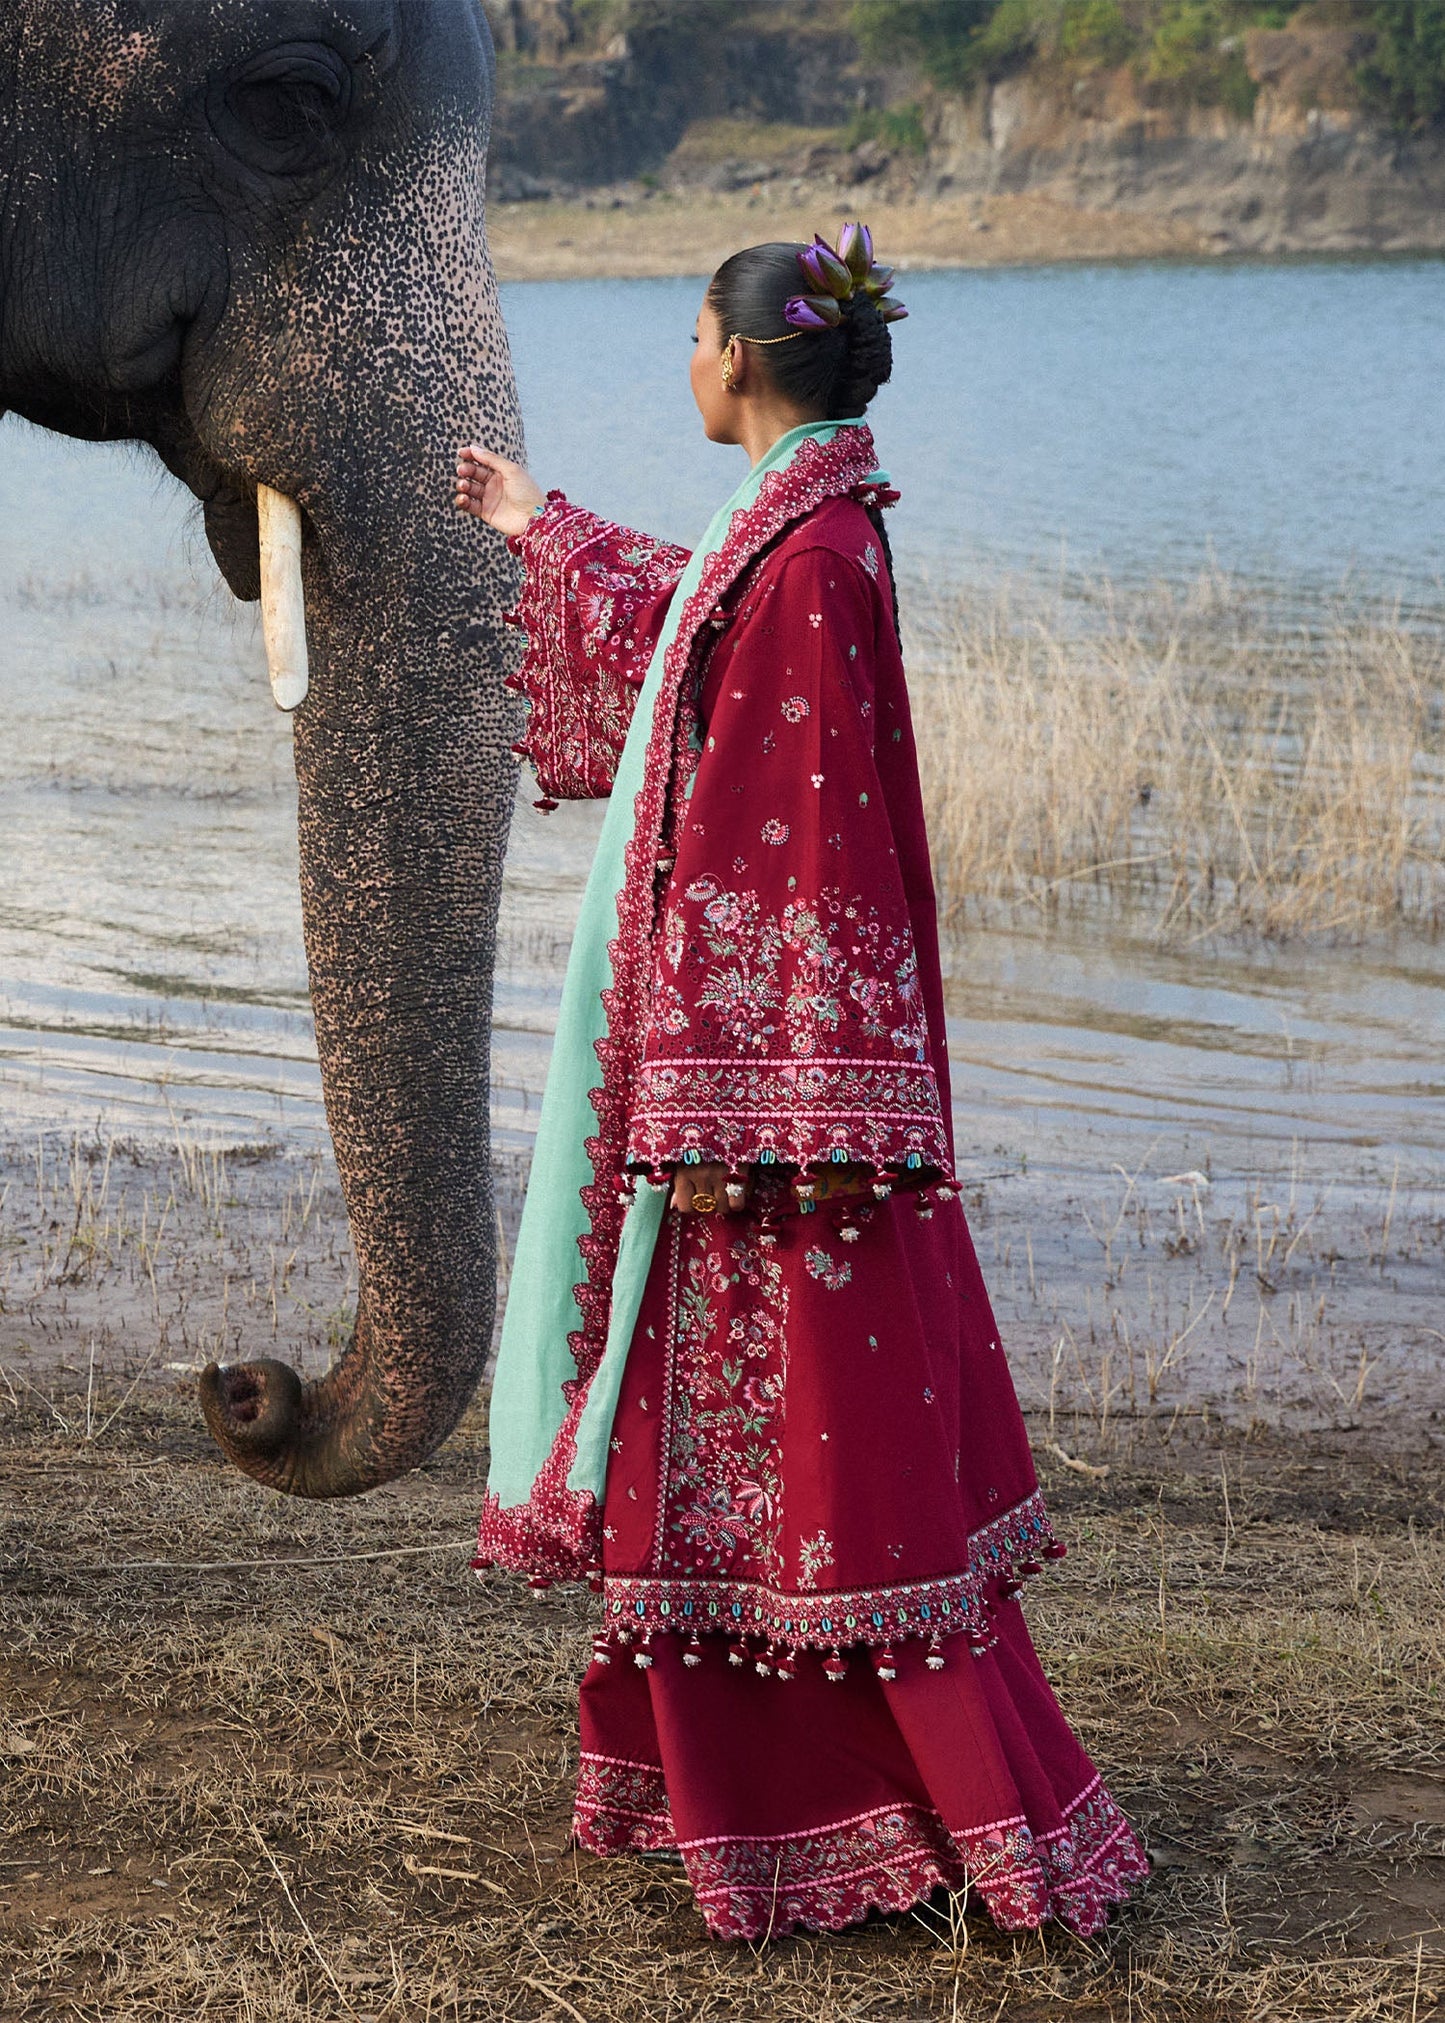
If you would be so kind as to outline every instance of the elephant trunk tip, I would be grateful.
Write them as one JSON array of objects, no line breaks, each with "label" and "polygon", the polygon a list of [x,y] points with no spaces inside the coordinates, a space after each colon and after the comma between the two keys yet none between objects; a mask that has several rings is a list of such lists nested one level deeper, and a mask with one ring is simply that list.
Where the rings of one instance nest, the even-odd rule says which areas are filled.
[{"label": "elephant trunk tip", "polygon": [[199,1386],[202,1410],[209,1432],[228,1458],[247,1475],[268,1486],[296,1496],[339,1496],[369,1484],[342,1479],[346,1472],[338,1469],[332,1440],[317,1442],[303,1382],[290,1366],[272,1358],[230,1365],[210,1364],[201,1374]]}]

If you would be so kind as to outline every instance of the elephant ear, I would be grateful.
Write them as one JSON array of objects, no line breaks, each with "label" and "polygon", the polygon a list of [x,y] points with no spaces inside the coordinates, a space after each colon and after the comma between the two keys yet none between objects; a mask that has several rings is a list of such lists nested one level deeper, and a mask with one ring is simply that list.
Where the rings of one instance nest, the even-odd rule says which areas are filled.
[{"label": "elephant ear", "polygon": [[238,490],[226,487],[204,501],[203,514],[207,542],[229,588],[237,599],[247,602],[259,601],[261,594],[259,528],[255,502]]}]

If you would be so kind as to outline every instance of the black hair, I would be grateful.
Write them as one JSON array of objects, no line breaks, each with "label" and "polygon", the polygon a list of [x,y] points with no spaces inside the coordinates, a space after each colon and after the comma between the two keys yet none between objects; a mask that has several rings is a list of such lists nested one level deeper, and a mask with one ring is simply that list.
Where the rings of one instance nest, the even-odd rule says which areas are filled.
[{"label": "black hair", "polygon": [[[860,290],[842,306],[842,320],[836,328],[796,332],[786,319],[785,308],[791,297],[812,292],[797,258],[807,247],[791,242],[771,242],[744,249],[723,262],[708,286],[706,301],[718,318],[723,346],[734,336],[752,340],[749,357],[787,401],[830,420],[859,419],[892,372],[892,332],[873,299]],[[893,584],[892,553],[880,508],[870,507],[867,512],[881,543]],[[893,585],[893,615],[898,628],[897,586]]]}]

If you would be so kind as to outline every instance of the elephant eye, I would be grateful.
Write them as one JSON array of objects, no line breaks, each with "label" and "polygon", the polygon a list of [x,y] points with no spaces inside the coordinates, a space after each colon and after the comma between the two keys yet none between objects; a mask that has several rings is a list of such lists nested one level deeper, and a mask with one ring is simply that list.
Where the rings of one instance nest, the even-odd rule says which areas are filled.
[{"label": "elephant eye", "polygon": [[211,100],[212,124],[226,148],[248,166],[274,176],[306,174],[332,161],[336,134],[351,107],[351,71],[339,54],[322,44],[276,47],[255,57],[231,74]]}]

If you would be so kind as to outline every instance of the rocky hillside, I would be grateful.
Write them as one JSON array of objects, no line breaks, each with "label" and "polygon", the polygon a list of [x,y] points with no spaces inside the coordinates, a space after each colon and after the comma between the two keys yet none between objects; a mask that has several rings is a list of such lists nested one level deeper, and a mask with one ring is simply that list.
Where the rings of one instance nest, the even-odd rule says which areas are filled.
[{"label": "rocky hillside", "polygon": [[[492,168],[494,194],[505,200],[573,194],[597,186],[734,189],[805,182],[899,200],[1025,192],[1085,210],[1132,214],[1187,228],[1222,252],[1445,250],[1445,83],[1434,102],[1430,50],[1390,39],[1391,1],[1316,0],[1290,11],[1259,0],[766,0],[485,0],[499,48],[500,100]],[[1412,23],[1440,11],[1442,0],[1408,0]],[[1445,71],[1445,24],[1436,30]]]}]

